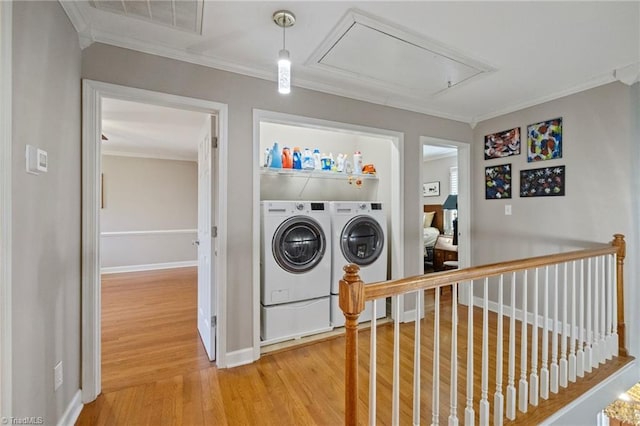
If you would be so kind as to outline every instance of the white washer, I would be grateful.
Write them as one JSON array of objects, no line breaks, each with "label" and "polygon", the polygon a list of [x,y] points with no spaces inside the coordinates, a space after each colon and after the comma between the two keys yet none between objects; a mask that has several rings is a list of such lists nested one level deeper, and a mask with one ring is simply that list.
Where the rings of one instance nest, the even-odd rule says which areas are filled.
[{"label": "white washer", "polygon": [[[331,325],[335,327],[344,325],[344,316],[338,305],[339,282],[344,276],[343,267],[350,263],[357,264],[360,268],[359,276],[365,284],[387,280],[387,263],[386,218],[380,202],[330,202],[332,234],[332,267],[331,290]],[[378,299],[376,303],[376,317],[380,318],[386,316],[386,299]],[[360,322],[372,320],[372,302],[368,302],[365,307],[365,311],[359,317]]]},{"label": "white washer", "polygon": [[331,272],[330,215],[328,202],[272,201],[262,201],[261,207],[261,336],[263,343],[271,343],[329,330],[330,326],[330,286]]}]

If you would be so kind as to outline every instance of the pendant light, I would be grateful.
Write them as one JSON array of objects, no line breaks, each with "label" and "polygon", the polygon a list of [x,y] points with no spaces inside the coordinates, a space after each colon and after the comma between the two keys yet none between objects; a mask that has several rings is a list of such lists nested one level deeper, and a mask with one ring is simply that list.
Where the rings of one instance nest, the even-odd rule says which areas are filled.
[{"label": "pendant light", "polygon": [[283,48],[279,51],[278,60],[278,91],[282,94],[290,94],[291,72],[291,64],[289,52],[286,48],[285,41],[285,29],[292,26],[295,24],[295,16],[292,12],[285,10],[279,10],[274,13],[272,18],[276,25],[277,25],[283,29]]}]

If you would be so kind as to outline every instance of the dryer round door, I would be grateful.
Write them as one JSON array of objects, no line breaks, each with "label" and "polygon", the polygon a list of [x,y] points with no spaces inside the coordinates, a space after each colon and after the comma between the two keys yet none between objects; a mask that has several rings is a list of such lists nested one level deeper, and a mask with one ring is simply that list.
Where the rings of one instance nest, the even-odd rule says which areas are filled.
[{"label": "dryer round door", "polygon": [[367,216],[356,216],[347,223],[343,229],[341,237],[341,250],[346,260],[352,263],[362,266],[370,265],[378,259],[382,252],[384,245],[384,233],[381,227],[377,221],[371,217]]},{"label": "dryer round door", "polygon": [[303,273],[312,270],[322,259],[325,253],[326,247],[326,240],[324,232],[318,222],[309,217],[301,216],[298,216],[289,218],[280,224],[274,235],[272,242],[272,251],[277,264],[286,271],[292,273]]}]

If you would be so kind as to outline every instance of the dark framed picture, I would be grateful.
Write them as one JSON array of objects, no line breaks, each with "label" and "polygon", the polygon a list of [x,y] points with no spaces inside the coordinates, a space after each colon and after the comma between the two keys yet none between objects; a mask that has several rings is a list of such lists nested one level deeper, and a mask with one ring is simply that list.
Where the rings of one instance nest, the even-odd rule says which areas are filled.
[{"label": "dark framed picture", "polygon": [[549,160],[562,158],[562,147],[563,143],[562,134],[562,117],[537,123],[527,126],[527,161],[531,162]]},{"label": "dark framed picture", "polygon": [[520,170],[520,196],[524,197],[561,196],[565,195],[566,178],[565,173],[565,166],[559,166],[525,170]]},{"label": "dark framed picture", "polygon": [[504,165],[491,166],[485,168],[485,199],[508,199],[512,198],[512,180],[511,171],[512,169],[511,164],[502,164]]},{"label": "dark framed picture", "polygon": [[513,155],[519,155],[521,146],[520,129],[519,127],[512,129],[498,132],[485,136],[484,158],[486,160],[505,157]]},{"label": "dark framed picture", "polygon": [[440,194],[440,183],[439,181],[436,181],[432,182],[428,182],[423,184],[423,196],[427,197],[432,196],[439,196]]}]

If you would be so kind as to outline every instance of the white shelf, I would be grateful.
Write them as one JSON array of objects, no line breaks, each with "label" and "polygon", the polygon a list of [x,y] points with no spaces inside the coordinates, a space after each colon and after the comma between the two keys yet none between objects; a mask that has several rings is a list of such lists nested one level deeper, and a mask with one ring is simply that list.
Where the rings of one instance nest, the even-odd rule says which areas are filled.
[{"label": "white shelf", "polygon": [[363,180],[378,180],[377,175],[365,174],[351,174],[322,170],[309,170],[291,169],[273,168],[261,167],[260,171],[263,176],[275,176],[290,177],[331,179],[339,179],[346,180],[350,178],[360,178]]}]

